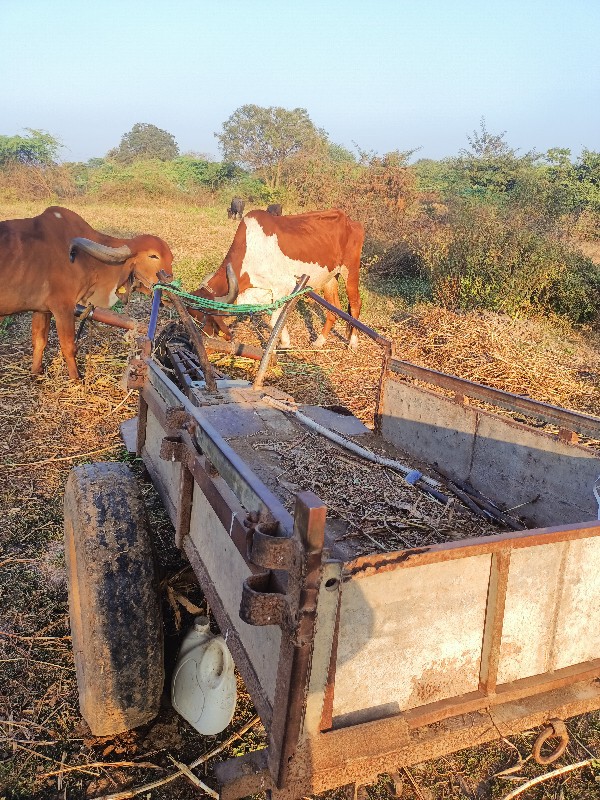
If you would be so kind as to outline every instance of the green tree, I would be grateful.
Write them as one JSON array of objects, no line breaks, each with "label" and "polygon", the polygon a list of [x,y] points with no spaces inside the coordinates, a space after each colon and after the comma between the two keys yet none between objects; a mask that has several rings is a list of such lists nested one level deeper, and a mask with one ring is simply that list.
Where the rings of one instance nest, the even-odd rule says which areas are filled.
[{"label": "green tree", "polygon": [[59,150],[63,144],[56,138],[47,132],[41,130],[26,128],[27,136],[0,136],[0,167],[6,167],[21,164],[33,166],[49,166],[56,163]]},{"label": "green tree", "polygon": [[454,188],[460,194],[482,199],[495,200],[505,199],[517,190],[523,185],[528,185],[531,190],[532,172],[538,157],[535,153],[529,152],[522,156],[517,155],[518,151],[511,148],[504,139],[506,132],[494,135],[487,130],[484,118],[481,118],[479,130],[473,132],[472,136],[468,136],[469,148],[459,150],[458,158],[451,160]]},{"label": "green tree", "polygon": [[173,135],[151,124],[143,123],[136,123],[129,132],[124,134],[118,147],[111,149],[107,154],[107,158],[123,163],[131,163],[137,160],[156,159],[163,161],[169,161],[175,159],[179,154],[179,148]]},{"label": "green tree", "polygon": [[575,166],[575,170],[579,185],[579,190],[582,204],[597,213],[600,212],[600,153],[584,149],[581,154]]},{"label": "green tree", "polygon": [[447,160],[419,159],[411,165],[410,169],[416,177],[418,190],[422,192],[438,192],[441,194],[447,193],[450,181],[449,174],[451,170]]},{"label": "green tree", "polygon": [[257,173],[263,178],[270,189],[275,190],[280,187],[284,163],[302,150],[314,150],[327,147],[327,134],[321,129],[316,128],[305,109],[299,108],[288,110],[281,107],[263,107],[249,104],[238,108],[223,124],[221,133],[215,133],[225,160]]},{"label": "green tree", "polygon": [[579,204],[578,177],[575,167],[571,160],[571,151],[566,148],[550,148],[544,157],[546,163],[545,174],[548,184],[546,206],[551,215],[556,216],[570,213],[576,210]]}]

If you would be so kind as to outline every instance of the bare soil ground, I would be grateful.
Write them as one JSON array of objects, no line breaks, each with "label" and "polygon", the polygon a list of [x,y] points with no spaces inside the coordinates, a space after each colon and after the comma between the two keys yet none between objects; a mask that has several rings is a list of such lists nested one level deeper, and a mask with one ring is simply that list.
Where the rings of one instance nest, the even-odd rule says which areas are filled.
[{"label": "bare soil ground", "polygon": [[[118,332],[93,326],[84,337],[78,361],[86,378],[80,385],[68,382],[53,330],[43,379],[30,378],[29,315],[19,316],[0,329],[0,708],[0,798],[100,798],[162,780],[176,772],[170,757],[188,765],[234,736],[219,758],[263,746],[262,731],[257,723],[241,734],[255,713],[242,685],[237,711],[229,728],[218,737],[199,737],[166,703],[155,723],[113,739],[95,739],[80,717],[69,631],[62,525],[62,492],[71,466],[89,461],[124,460],[140,474],[139,464],[129,459],[120,442],[118,424],[136,413],[136,398],[120,385],[130,347]],[[547,320],[517,321],[491,315],[455,315],[428,305],[408,311],[389,289],[367,274],[364,280],[364,320],[394,339],[400,357],[546,401],[600,415],[600,359],[593,331],[575,331]],[[357,356],[347,352],[339,323],[326,350],[318,354],[308,348],[322,321],[320,310],[303,302],[292,322],[295,351],[283,358],[267,379],[302,402],[345,405],[366,422],[371,420],[381,364],[377,346],[363,339]],[[537,731],[410,768],[403,775],[407,800],[500,800],[528,778],[546,771],[528,759]],[[128,233],[150,231],[166,238],[176,252],[176,272],[190,289],[219,262],[236,229],[221,210],[87,207],[74,208],[101,230]],[[172,544],[173,531],[151,486],[143,487],[159,554],[169,669],[183,633],[206,603]],[[522,794],[528,800],[600,797],[600,768],[595,764],[546,782]],[[571,743],[556,767],[600,755],[600,713],[569,720]],[[199,792],[182,777],[156,788],[139,791],[140,798],[196,798]],[[240,359],[218,358],[220,367],[231,374],[251,376],[256,365]],[[238,339],[258,342],[268,332],[261,321],[239,324]],[[42,205],[0,205],[0,219],[32,215],[44,209]],[[367,791],[371,798],[392,797],[392,782],[386,777]],[[133,314],[144,318],[150,309],[146,298],[133,303]],[[196,773],[211,786],[211,760]],[[499,777],[498,773],[524,761],[519,770]]]}]

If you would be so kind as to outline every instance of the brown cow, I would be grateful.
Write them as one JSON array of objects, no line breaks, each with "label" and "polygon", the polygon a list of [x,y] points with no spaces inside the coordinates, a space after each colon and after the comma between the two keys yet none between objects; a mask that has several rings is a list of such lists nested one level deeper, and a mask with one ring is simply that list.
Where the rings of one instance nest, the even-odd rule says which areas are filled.
[{"label": "brown cow", "polygon": [[[342,210],[333,210],[286,216],[274,216],[266,211],[256,210],[248,213],[238,227],[232,244],[220,267],[200,287],[194,294],[210,299],[226,293],[239,304],[268,304],[291,293],[302,273],[309,275],[309,285],[316,290],[323,290],[326,300],[340,308],[337,279],[340,274],[345,280],[350,312],[356,319],[360,315],[361,301],[358,287],[361,252],[364,238],[363,225],[349,219]],[[218,329],[231,339],[229,331],[221,319],[195,312],[195,316],[205,323],[205,332],[214,334]],[[319,348],[324,344],[336,318],[333,313],[328,312],[323,330],[313,345]],[[281,338],[282,347],[290,347],[289,331],[283,328]],[[357,335],[353,329],[349,346],[356,349]],[[276,310],[271,316],[270,324],[273,328],[281,310]]]},{"label": "brown cow", "polygon": [[60,346],[71,378],[77,380],[74,309],[77,303],[109,307],[133,288],[148,292],[157,280],[157,274],[161,269],[172,275],[172,254],[167,244],[156,236],[142,235],[129,239],[113,237],[97,232],[75,213],[65,208],[52,206],[37,217],[0,222],[0,317],[32,310],[33,374],[42,372],[42,357],[48,338],[50,319],[54,315]]}]

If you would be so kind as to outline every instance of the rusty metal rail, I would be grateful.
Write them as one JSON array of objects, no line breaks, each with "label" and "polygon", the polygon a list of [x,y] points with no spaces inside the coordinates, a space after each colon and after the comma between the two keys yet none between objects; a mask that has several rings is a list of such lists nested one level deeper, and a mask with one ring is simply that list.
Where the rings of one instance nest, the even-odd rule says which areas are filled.
[{"label": "rusty metal rail", "polygon": [[352,316],[339,308],[329,303],[313,291],[306,292],[306,297],[309,297],[316,302],[345,321],[350,325],[363,333],[377,343],[387,348],[391,346],[391,342],[386,338]]},{"label": "rusty metal rail", "polygon": [[253,385],[255,389],[262,387],[272,354],[279,340],[281,332],[285,326],[288,316],[298,302],[299,297],[297,293],[305,287],[309,279],[309,275],[302,275],[296,285],[293,292],[296,296],[291,298],[282,309],[272,331],[264,351]]},{"label": "rusty metal rail", "polygon": [[600,437],[600,418],[563,408],[487,386],[429,368],[422,367],[393,357],[388,365],[390,371],[454,392],[457,397],[468,397],[516,412],[520,412],[569,430],[575,430],[593,437]]},{"label": "rusty metal rail", "polygon": [[81,304],[77,304],[74,310],[75,317],[80,318],[89,308],[91,309],[86,315],[85,319],[103,323],[115,327],[122,329],[143,332],[145,325],[128,316],[100,307],[87,307]]}]

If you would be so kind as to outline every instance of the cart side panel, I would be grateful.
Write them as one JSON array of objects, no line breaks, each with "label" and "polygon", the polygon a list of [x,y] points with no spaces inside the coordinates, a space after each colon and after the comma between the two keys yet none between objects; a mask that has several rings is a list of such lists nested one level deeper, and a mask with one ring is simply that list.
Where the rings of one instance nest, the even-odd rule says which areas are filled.
[{"label": "cart side panel", "polygon": [[337,718],[363,711],[363,718],[375,718],[400,712],[417,706],[476,691],[479,685],[482,642],[490,577],[491,556],[486,554],[460,560],[386,572],[345,582],[342,588],[333,708],[334,726]]},{"label": "cart side panel", "polygon": [[[235,626],[240,641],[270,703],[274,702],[281,641],[281,630],[276,626],[257,627],[248,625],[240,619],[239,614],[244,580],[251,575],[250,569],[199,487],[194,486],[189,536],[208,574],[209,579],[218,590],[219,597],[224,609]],[[227,630],[221,630],[223,635],[227,640]]]},{"label": "cart side panel", "polygon": [[504,508],[520,506],[519,511],[533,526],[565,525],[597,518],[597,507],[591,487],[600,473],[600,457],[589,448],[561,441],[556,436],[462,403],[440,394],[389,376],[383,388],[382,409],[382,432],[384,437],[421,461],[426,461],[452,480],[467,482]]},{"label": "cart side panel", "polygon": [[561,542],[513,551],[511,555],[498,669],[498,683],[507,683],[518,679],[550,672],[595,659],[600,657],[600,629],[597,624],[597,610],[600,606],[600,537]]},{"label": "cart side panel", "polygon": [[165,431],[152,410],[148,409],[146,417],[146,428],[145,439],[142,453],[142,457],[156,487],[160,494],[166,509],[173,523],[175,524],[181,481],[182,470],[179,463],[165,460],[160,457],[160,450]]}]

